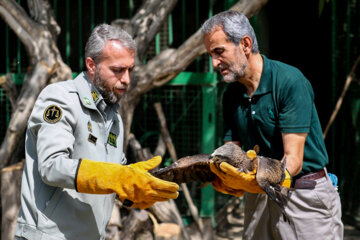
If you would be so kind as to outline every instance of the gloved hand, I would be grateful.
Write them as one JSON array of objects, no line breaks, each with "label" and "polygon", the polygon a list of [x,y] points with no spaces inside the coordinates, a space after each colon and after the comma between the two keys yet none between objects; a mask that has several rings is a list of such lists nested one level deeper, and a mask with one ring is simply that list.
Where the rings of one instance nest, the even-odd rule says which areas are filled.
[{"label": "gloved hand", "polygon": [[287,188],[291,188],[292,181],[292,177],[290,173],[289,173],[287,169],[285,169],[285,178],[281,185],[287,187]]},{"label": "gloved hand", "polygon": [[[220,171],[216,165],[211,161],[210,166],[211,171],[217,175],[217,177],[212,183],[214,188],[218,191],[236,196],[242,196],[243,192],[245,191],[253,193],[265,193],[258,184],[256,180],[256,173],[257,167],[251,172],[247,173],[239,172],[236,168],[225,162],[223,162],[219,165]],[[256,157],[255,151],[251,150],[247,152],[247,156],[253,159]]]},{"label": "gloved hand", "polygon": [[107,194],[115,192],[119,196],[120,200],[128,199],[135,203],[131,206],[144,209],[150,206],[157,201],[166,201],[170,199],[174,199],[178,197],[178,190],[179,186],[175,183],[162,180],[151,175],[148,171],[154,168],[161,163],[161,157],[157,156],[149,160],[128,165],[123,165],[114,163],[100,162],[86,159],[82,159],[78,171],[76,181],[77,187],[77,191],[82,193],[99,194]]},{"label": "gloved hand", "polygon": [[243,190],[232,189],[232,188],[225,186],[219,177],[216,177],[214,181],[212,183],[213,186],[216,191],[226,194],[229,194],[238,197],[242,197],[244,195],[245,191]]}]

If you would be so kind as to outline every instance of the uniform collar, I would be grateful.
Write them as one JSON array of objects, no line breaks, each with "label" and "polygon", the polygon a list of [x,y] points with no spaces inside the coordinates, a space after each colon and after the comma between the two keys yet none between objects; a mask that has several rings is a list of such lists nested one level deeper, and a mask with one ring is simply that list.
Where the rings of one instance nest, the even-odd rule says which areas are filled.
[{"label": "uniform collar", "polygon": [[[104,105],[101,108],[105,109],[107,105],[99,92],[96,88],[92,83],[85,72],[81,72],[74,80],[74,81],[80,100],[84,107],[96,110],[97,109],[99,109],[100,105]],[[113,104],[112,106],[108,106],[113,110],[116,111],[120,108],[119,104]]]}]

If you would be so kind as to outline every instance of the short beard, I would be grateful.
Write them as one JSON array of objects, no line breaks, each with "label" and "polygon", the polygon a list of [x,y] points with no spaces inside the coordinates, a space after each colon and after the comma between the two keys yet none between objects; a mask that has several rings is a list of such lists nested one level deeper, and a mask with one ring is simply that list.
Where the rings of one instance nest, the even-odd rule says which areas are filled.
[{"label": "short beard", "polygon": [[104,84],[104,82],[101,78],[99,74],[98,65],[97,65],[95,70],[94,81],[94,85],[100,93],[104,100],[107,104],[115,104],[119,102],[120,101],[120,97],[116,96],[116,94]]},{"label": "short beard", "polygon": [[245,76],[245,70],[247,66],[247,62],[244,64],[243,64],[240,70],[235,69],[235,67],[233,65],[228,68],[229,69],[229,73],[224,76],[223,75],[223,80],[228,83],[236,82],[237,81]]}]

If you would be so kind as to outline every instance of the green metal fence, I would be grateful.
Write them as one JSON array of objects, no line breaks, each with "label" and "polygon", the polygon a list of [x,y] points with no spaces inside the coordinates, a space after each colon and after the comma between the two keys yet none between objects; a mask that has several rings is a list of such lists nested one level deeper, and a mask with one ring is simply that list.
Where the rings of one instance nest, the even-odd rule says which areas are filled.
[{"label": "green metal fence", "polygon": [[[159,99],[163,105],[169,128],[179,157],[200,152],[210,152],[215,147],[221,145],[221,122],[220,101],[222,93],[222,85],[217,82],[208,57],[204,55],[200,57],[175,79],[163,88],[154,90],[146,95],[136,111],[133,128],[144,145],[152,145],[159,130],[157,118],[153,116],[152,102]],[[312,83],[315,91],[331,92],[332,99],[327,99],[317,106],[322,122],[326,124],[326,119],[330,114],[353,62],[360,53],[360,0],[333,0],[327,3],[322,17],[326,23],[321,26],[329,27],[330,48],[326,51],[329,63],[328,67],[330,74],[320,73]],[[64,60],[75,73],[84,70],[83,48],[90,31],[95,25],[104,22],[110,23],[119,18],[127,19],[135,14],[143,0],[74,0],[49,0],[61,30],[58,40],[58,46]],[[360,222],[360,210],[359,206],[360,188],[357,183],[360,166],[359,100],[360,88],[358,82],[354,82],[344,101],[343,106],[326,140],[330,160],[329,169],[339,175],[344,214]],[[196,31],[204,20],[216,13],[232,6],[237,0],[218,1],[212,0],[179,0],[166,22],[150,47],[147,55],[148,59],[169,47],[177,47]],[[0,75],[11,72],[17,84],[21,84],[24,74],[27,70],[28,62],[25,50],[20,41],[4,22],[0,20],[0,50],[3,56],[0,60]],[[270,1],[266,7],[273,5],[274,9],[268,9],[268,15],[265,21],[257,21],[259,15],[250,20],[258,34],[259,45],[266,43],[266,50],[271,49],[269,56],[276,55],[274,48],[282,50],[284,44],[283,31],[279,37],[267,33],[262,36],[261,32],[275,15],[281,15],[285,13],[276,9],[278,5],[289,4],[284,0]],[[221,202],[211,189],[206,188],[199,192],[196,187],[190,186],[203,216],[213,215],[213,205]],[[11,115],[10,103],[0,87],[0,142],[3,138]],[[312,46],[315,53],[322,43],[314,41]],[[26,10],[26,0],[16,0]],[[315,6],[319,3],[315,2],[303,4],[307,7]],[[307,53],[307,59],[299,60],[305,63],[309,57]],[[295,44],[293,49],[302,47]],[[281,48],[276,44],[280,42]]]},{"label": "green metal fence", "polygon": [[[217,143],[216,110],[218,106],[217,83],[217,76],[213,71],[208,55],[200,56],[200,57],[182,73],[164,87],[152,91],[146,94],[136,110],[132,128],[143,146],[154,147],[154,139],[158,137],[160,129],[158,125],[158,120],[152,105],[153,101],[161,101],[172,138],[179,158],[183,156],[201,153],[211,153]],[[105,22],[109,23],[118,18],[128,19],[132,17],[141,4],[142,0],[113,0],[91,1],[49,0],[54,12],[56,20],[61,28],[61,33],[58,38],[58,47],[65,63],[70,66],[74,73],[84,70],[84,57],[83,57],[85,42],[91,30],[95,25]],[[237,1],[231,0],[227,1],[199,0],[179,0],[177,4],[151,45],[147,53],[147,59],[151,58],[166,48],[179,46],[199,28],[201,23],[215,12],[223,11]],[[7,73],[12,73],[16,83],[20,86],[28,64],[25,50],[18,38],[4,22],[0,20],[0,29],[4,29],[4,34],[0,36],[0,48],[5,50],[5,57],[0,59],[0,75]],[[200,209],[200,214],[205,217],[214,216],[215,197],[222,200],[221,195],[215,195],[213,188],[209,186],[200,190],[198,184],[190,184],[189,188],[196,204]],[[0,87],[0,142],[3,138],[11,115],[11,108],[4,91]],[[177,202],[184,216],[190,215],[181,195]],[[16,1],[27,11],[27,2],[23,0]],[[166,160],[170,162],[170,157],[166,155]]]}]

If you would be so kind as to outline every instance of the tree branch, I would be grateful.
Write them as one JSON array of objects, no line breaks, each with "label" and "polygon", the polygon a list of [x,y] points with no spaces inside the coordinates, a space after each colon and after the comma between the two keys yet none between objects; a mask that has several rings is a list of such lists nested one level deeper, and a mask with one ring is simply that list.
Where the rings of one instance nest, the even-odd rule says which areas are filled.
[{"label": "tree branch", "polygon": [[136,62],[141,63],[148,47],[150,43],[155,37],[163,23],[165,19],[175,6],[178,0],[169,0],[165,1],[161,0],[147,0],[139,9],[135,16],[132,18],[130,23],[131,27],[131,33],[135,40],[137,44],[137,57]]},{"label": "tree branch", "polygon": [[10,73],[9,73],[4,76],[0,77],[0,85],[5,91],[10,101],[12,110],[13,112],[15,109],[16,100],[18,96],[18,93],[14,82]]},{"label": "tree branch", "polygon": [[38,29],[35,22],[31,19],[20,5],[16,1],[12,0],[0,0],[0,15],[15,33],[19,38],[24,45],[28,52],[36,54],[38,50],[36,46],[36,40],[39,33]]},{"label": "tree branch", "polygon": [[351,83],[356,76],[355,73],[357,69],[360,62],[360,56],[358,56],[349,74],[346,79],[342,92],[337,102],[333,112],[324,131],[323,135],[323,139],[325,139],[329,130],[337,115],[341,107],[343,100],[348,89]]}]

